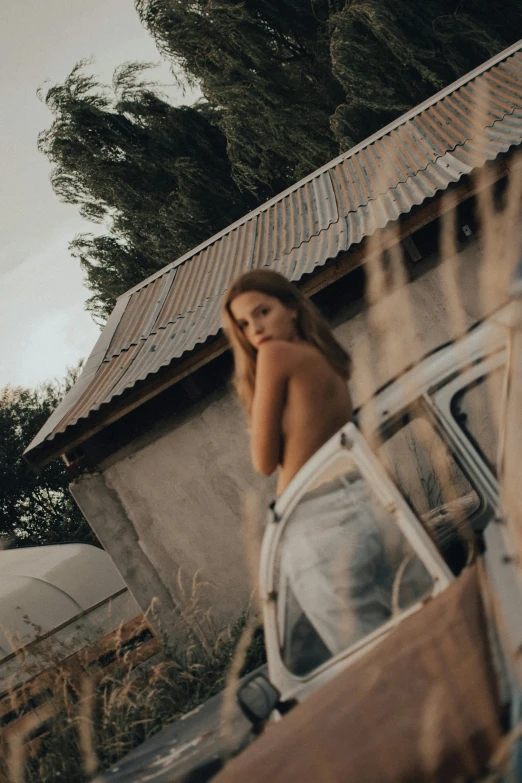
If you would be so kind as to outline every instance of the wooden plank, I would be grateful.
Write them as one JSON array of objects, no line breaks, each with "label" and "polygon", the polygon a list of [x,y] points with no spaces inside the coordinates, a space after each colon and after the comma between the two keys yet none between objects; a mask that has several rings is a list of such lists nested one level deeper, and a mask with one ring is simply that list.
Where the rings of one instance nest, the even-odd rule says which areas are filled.
[{"label": "wooden plank", "polygon": [[81,672],[83,677],[88,676],[95,687],[102,680],[115,673],[123,666],[129,671],[133,670],[153,656],[161,650],[161,646],[156,639],[152,639],[142,645],[127,653],[121,658],[102,668],[98,669],[93,668],[91,672]]},{"label": "wooden plank", "polygon": [[128,641],[146,631],[147,631],[155,638],[152,630],[144,615],[140,615],[105,636],[92,645],[78,652],[77,655],[78,660],[83,668],[87,667],[107,652],[115,650],[124,646]]},{"label": "wooden plank", "polygon": [[24,708],[27,704],[33,700],[37,702],[40,696],[44,697],[52,693],[47,680],[43,679],[42,681],[38,680],[33,684],[23,685],[11,691],[0,700],[0,723],[12,712],[17,712]]},{"label": "wooden plank", "polygon": [[[0,744],[8,742],[14,733],[21,733],[31,739],[31,735],[45,722],[57,714],[62,707],[62,694],[57,692],[57,686],[62,689],[64,681],[69,681],[74,688],[80,688],[82,679],[88,676],[95,685],[123,665],[128,669],[132,670],[161,651],[161,643],[153,633],[145,617],[141,615],[103,637],[98,643],[79,651],[65,659],[58,665],[41,673],[10,692],[0,700],[0,720],[6,718],[10,713],[25,710],[25,714],[11,720],[0,732]],[[153,636],[132,649],[124,651],[125,644],[140,636],[145,631],[149,631]],[[103,656],[115,652],[115,658],[106,665],[101,664],[98,669],[95,665]],[[39,746],[39,737],[30,747],[30,752],[36,752]],[[31,703],[40,699],[41,703],[33,707]]]},{"label": "wooden plank", "polygon": [[50,702],[47,702],[36,709],[22,716],[2,729],[2,733],[1,738],[3,743],[8,743],[15,734],[28,737],[33,733],[44,723],[56,715],[58,711],[57,707]]}]

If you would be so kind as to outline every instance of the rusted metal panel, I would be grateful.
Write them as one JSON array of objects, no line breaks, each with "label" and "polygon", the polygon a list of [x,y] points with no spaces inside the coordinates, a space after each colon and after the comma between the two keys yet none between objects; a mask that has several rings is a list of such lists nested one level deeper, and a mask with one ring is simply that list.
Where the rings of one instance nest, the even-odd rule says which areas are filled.
[{"label": "rusted metal panel", "polygon": [[325,172],[316,177],[269,209],[259,212],[257,236],[253,265],[255,267],[271,266],[276,259],[286,254],[338,221],[337,203],[329,172]]},{"label": "rusted metal panel", "polygon": [[98,371],[80,380],[81,394],[73,390],[60,409],[63,415],[53,418],[52,427],[44,427],[25,454],[90,413],[166,365],[190,352],[219,331],[222,296],[236,275],[251,268],[273,268],[295,281],[347,250],[471,172],[522,141],[522,42],[496,59],[450,87],[427,104],[399,119],[391,126],[319,170],[147,280],[127,294],[128,301],[116,330],[111,326],[110,344]]},{"label": "rusted metal panel", "polygon": [[346,226],[340,221],[320,233],[310,238],[309,242],[298,247],[276,259],[271,267],[296,283],[305,274],[311,273],[318,264],[322,264],[321,258],[334,258],[348,247],[348,234]]},{"label": "rusted metal panel", "polygon": [[471,780],[487,770],[487,764],[501,736],[500,710],[477,574],[475,566],[466,571],[448,588],[393,630],[391,634],[351,666],[317,691],[278,723],[271,725],[249,748],[228,764],[214,779],[216,783],[272,783],[328,781],[338,783],[349,780],[361,783],[396,783]]},{"label": "rusted metal panel", "polygon": [[131,345],[129,349],[121,352],[115,357],[103,362],[91,382],[77,401],[67,412],[62,419],[59,430],[54,430],[53,435],[70,425],[74,424],[79,420],[88,416],[90,412],[97,410],[107,400],[107,396],[112,397],[113,389],[124,376],[143,347],[145,341],[141,341],[136,345]]},{"label": "rusted metal panel", "polygon": [[148,332],[147,327],[161,297],[166,278],[171,276],[168,274],[156,279],[149,285],[132,294],[124,314],[107,350],[106,359],[128,349],[132,344],[136,344]]},{"label": "rusted metal panel", "polygon": [[60,431],[65,416],[77,405],[94,378],[105,357],[113,335],[117,328],[120,321],[123,317],[130,298],[126,293],[118,299],[115,307],[108,320],[102,333],[98,339],[91,354],[84,366],[81,376],[68,393],[27,448],[26,452],[31,452],[33,448],[47,439],[52,439],[56,433]]}]

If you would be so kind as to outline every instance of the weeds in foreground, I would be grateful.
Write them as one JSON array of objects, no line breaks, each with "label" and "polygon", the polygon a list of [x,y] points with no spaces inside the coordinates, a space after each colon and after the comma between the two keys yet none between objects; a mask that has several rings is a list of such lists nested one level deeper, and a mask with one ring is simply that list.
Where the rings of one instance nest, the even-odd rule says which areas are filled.
[{"label": "weeds in foreground", "polygon": [[[57,668],[53,685],[49,692],[49,700],[58,713],[41,724],[38,752],[28,759],[22,749],[19,734],[14,735],[0,763],[0,780],[13,783],[54,783],[61,780],[85,783],[96,773],[108,768],[137,746],[164,727],[192,710],[223,689],[239,642],[246,626],[253,623],[245,612],[232,627],[216,636],[211,646],[199,654],[192,649],[189,663],[184,656],[171,651],[166,653],[163,660],[147,669],[133,669],[127,655],[123,655],[119,664],[107,674],[94,671],[90,677],[83,672],[78,678]],[[240,674],[246,674],[265,662],[264,640],[261,630],[256,630],[245,654]]]}]

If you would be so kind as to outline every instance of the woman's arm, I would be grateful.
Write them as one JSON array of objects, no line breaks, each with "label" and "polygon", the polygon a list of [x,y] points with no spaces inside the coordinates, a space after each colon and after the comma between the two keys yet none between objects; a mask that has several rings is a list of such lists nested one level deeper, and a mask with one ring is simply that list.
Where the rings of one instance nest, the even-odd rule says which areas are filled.
[{"label": "woman's arm", "polygon": [[260,346],[257,357],[255,389],[251,417],[251,458],[255,470],[264,475],[271,475],[281,461],[282,434],[281,430],[282,418],[289,372],[289,345],[283,341],[270,340]]}]

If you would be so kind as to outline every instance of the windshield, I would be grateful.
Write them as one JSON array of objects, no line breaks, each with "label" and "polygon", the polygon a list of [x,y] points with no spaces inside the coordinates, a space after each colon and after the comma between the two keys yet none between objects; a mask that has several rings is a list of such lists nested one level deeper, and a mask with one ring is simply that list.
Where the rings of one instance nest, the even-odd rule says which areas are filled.
[{"label": "windshield", "polygon": [[352,647],[429,594],[433,588],[433,579],[402,533],[394,516],[385,509],[370,485],[347,456],[339,456],[316,476],[287,519],[279,544],[276,559],[276,578],[278,585],[278,626],[282,659],[290,671],[297,675],[305,675],[334,655]]}]

